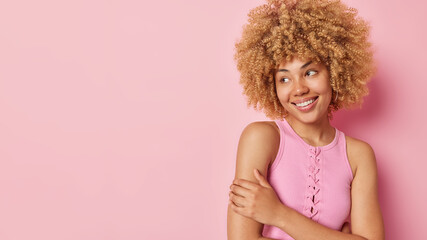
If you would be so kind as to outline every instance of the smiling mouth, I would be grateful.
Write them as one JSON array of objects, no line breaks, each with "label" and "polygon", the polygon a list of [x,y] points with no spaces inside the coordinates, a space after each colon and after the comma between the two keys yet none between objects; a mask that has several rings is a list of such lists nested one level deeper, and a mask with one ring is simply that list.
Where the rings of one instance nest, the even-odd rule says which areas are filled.
[{"label": "smiling mouth", "polygon": [[316,101],[318,97],[317,97],[301,102],[296,102],[298,103],[293,102],[291,103],[297,106],[298,107],[305,107],[309,105],[315,101]]}]

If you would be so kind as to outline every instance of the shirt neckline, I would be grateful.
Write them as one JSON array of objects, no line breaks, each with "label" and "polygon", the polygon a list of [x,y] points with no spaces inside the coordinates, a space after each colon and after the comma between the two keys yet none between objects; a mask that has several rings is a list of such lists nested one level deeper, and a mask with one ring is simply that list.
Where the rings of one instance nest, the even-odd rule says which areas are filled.
[{"label": "shirt neckline", "polygon": [[327,150],[335,146],[338,141],[339,135],[339,130],[335,128],[335,134],[334,138],[331,142],[326,145],[322,146],[313,146],[309,144],[300,137],[290,125],[286,119],[285,118],[280,122],[282,122],[284,126],[288,129],[289,132],[293,135],[306,147],[310,149],[318,149]]}]

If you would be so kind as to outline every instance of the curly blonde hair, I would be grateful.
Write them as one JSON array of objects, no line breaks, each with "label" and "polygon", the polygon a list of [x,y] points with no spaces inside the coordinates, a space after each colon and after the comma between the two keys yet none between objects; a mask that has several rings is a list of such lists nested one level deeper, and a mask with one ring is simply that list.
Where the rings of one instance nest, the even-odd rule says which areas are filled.
[{"label": "curly blonde hair", "polygon": [[277,96],[274,76],[279,65],[284,59],[289,60],[296,56],[325,64],[330,74],[330,82],[333,92],[329,113],[344,107],[347,108],[362,101],[364,96],[368,94],[367,83],[374,73],[375,69],[371,44],[368,40],[369,34],[369,26],[364,20],[357,16],[357,10],[346,6],[338,0],[269,0],[265,4],[250,10],[248,24],[244,25],[242,37],[235,45],[236,49],[235,58],[240,75],[240,82],[243,86],[243,92],[248,98],[248,107],[252,106],[257,110],[263,110],[267,117],[274,119],[282,119],[287,113],[279,101]]}]

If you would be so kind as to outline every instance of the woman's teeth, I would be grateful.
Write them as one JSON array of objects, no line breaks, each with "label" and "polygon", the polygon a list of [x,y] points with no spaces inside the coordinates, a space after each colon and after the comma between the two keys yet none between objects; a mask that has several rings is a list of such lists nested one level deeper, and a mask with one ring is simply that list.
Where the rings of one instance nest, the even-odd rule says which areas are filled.
[{"label": "woman's teeth", "polygon": [[314,99],[310,99],[312,100],[309,100],[305,102],[301,103],[297,103],[296,106],[300,107],[304,107],[314,102]]}]

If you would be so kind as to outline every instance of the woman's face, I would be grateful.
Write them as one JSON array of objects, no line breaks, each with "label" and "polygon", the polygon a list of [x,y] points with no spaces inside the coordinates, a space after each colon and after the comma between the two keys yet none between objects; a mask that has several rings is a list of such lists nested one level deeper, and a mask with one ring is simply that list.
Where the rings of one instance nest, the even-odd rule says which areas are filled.
[{"label": "woman's face", "polygon": [[276,72],[275,79],[277,95],[283,107],[288,113],[288,118],[309,124],[311,123],[315,123],[328,118],[328,108],[331,102],[332,90],[329,80],[329,72],[324,64],[305,59],[294,58],[290,61],[282,61]]}]

